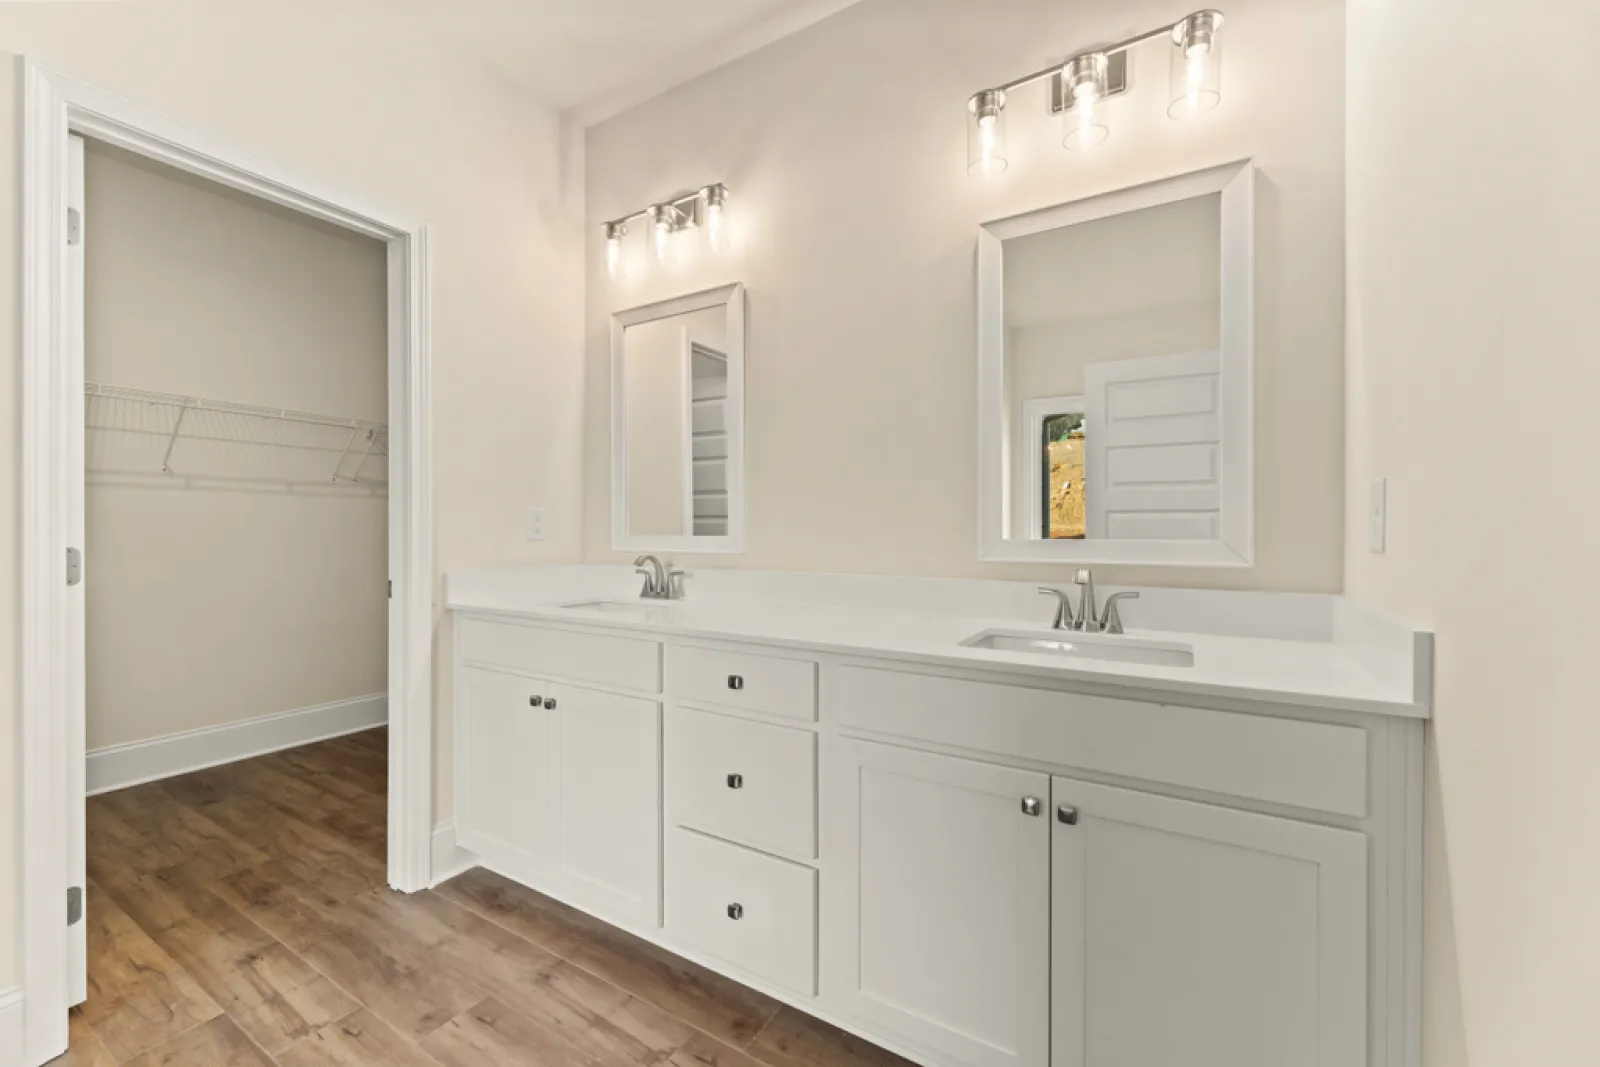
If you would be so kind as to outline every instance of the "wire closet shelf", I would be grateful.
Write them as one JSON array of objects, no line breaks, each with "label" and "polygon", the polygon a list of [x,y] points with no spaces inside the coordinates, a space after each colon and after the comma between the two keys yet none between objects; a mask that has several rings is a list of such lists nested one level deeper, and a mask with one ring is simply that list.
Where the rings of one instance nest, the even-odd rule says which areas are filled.
[{"label": "wire closet shelf", "polygon": [[322,492],[385,495],[388,487],[388,425],[383,422],[243,404],[219,400],[91,383],[85,386],[85,467],[91,481],[168,485],[178,483],[187,488],[244,487],[287,492]]}]

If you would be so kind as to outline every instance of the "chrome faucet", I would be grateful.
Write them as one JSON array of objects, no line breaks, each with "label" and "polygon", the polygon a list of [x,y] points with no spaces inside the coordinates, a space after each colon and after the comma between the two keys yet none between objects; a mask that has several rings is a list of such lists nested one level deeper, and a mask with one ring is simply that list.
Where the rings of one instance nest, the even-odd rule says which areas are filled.
[{"label": "chrome faucet", "polygon": [[1052,624],[1053,629],[1095,633],[1122,634],[1124,629],[1118,604],[1123,600],[1136,599],[1141,595],[1137,591],[1117,592],[1108,597],[1102,609],[1096,607],[1092,572],[1087,567],[1076,571],[1074,582],[1082,588],[1078,610],[1074,613],[1068,592],[1051,587],[1039,587],[1039,593],[1054,596],[1057,602],[1056,611]]},{"label": "chrome faucet", "polygon": [[[661,560],[653,555],[642,555],[633,562],[637,572],[645,576],[645,582],[640,594],[642,599],[681,600],[684,596],[682,582],[685,572],[664,566]],[[649,570],[644,566],[649,563]]]}]

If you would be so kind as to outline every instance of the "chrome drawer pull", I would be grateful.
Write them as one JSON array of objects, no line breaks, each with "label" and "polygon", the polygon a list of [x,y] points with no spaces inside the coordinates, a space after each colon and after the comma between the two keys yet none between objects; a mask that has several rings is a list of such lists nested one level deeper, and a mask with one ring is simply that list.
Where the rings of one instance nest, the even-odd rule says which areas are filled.
[{"label": "chrome drawer pull", "polygon": [[557,701],[553,698],[547,698],[544,700],[543,707],[547,710],[554,710],[557,706]]},{"label": "chrome drawer pull", "polygon": [[728,788],[737,790],[743,788],[743,778],[741,774],[728,774],[726,781]]},{"label": "chrome drawer pull", "polygon": [[742,690],[744,687],[744,679],[738,675],[730,675],[728,678],[728,687],[732,690]]},{"label": "chrome drawer pull", "polygon": [[1058,822],[1068,825],[1077,825],[1079,816],[1078,808],[1072,806],[1063,804],[1058,806],[1057,813]]},{"label": "chrome drawer pull", "polygon": [[542,696],[534,695],[529,699],[530,706],[537,708],[542,706],[543,700]]},{"label": "chrome drawer pull", "polygon": [[727,908],[727,913],[730,919],[737,920],[742,918],[744,910],[742,904],[736,903],[730,903]]}]

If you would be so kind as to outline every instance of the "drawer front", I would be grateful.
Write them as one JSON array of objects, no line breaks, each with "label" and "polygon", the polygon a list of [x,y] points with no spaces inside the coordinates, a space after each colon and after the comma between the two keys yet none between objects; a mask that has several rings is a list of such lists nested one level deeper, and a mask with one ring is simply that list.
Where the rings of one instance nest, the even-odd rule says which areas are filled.
[{"label": "drawer front", "polygon": [[869,668],[845,667],[838,673],[838,722],[846,727],[1229,795],[1358,817],[1367,813],[1368,744],[1366,732],[1360,728],[952,679]]},{"label": "drawer front", "polygon": [[456,635],[457,654],[460,659],[480,664],[655,693],[661,691],[661,645],[656,641],[544,628],[470,618],[459,619]]},{"label": "drawer front", "polygon": [[680,825],[806,858],[816,857],[817,738],[809,731],[684,708],[673,708],[667,726],[667,790],[672,820]]},{"label": "drawer front", "polygon": [[682,942],[790,990],[810,997],[816,994],[817,888],[814,870],[680,828],[672,830],[668,848],[666,907],[668,932]]},{"label": "drawer front", "polygon": [[670,690],[679,700],[728,706],[806,721],[815,721],[817,714],[816,686],[817,668],[815,662],[702,648],[676,647],[668,648],[666,673]]}]

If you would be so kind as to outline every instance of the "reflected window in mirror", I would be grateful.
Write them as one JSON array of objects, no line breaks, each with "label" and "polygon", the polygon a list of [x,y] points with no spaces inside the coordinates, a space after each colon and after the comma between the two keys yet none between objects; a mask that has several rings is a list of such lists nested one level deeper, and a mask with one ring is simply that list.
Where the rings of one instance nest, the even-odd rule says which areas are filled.
[{"label": "reflected window in mirror", "polygon": [[738,550],[742,516],[742,289],[734,286],[621,313],[613,331],[613,541],[616,548],[727,552]]},{"label": "reflected window in mirror", "polygon": [[980,237],[980,489],[984,559],[1248,565],[1250,553],[1250,205],[1248,164],[1238,164],[988,224]]}]

